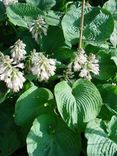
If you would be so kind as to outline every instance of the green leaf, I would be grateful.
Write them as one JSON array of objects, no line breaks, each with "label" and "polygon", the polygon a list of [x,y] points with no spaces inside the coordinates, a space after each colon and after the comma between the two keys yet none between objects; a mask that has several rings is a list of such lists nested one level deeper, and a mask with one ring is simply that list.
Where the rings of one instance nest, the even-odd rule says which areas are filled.
[{"label": "green leaf", "polygon": [[15,120],[18,125],[21,125],[29,123],[33,121],[35,117],[42,113],[50,111],[50,113],[53,109],[52,110],[53,104],[53,95],[48,89],[42,88],[38,88],[35,86],[32,87],[23,93],[19,98],[16,103],[15,110]]},{"label": "green leaf", "polygon": [[59,83],[55,86],[55,96],[57,104],[58,110],[65,122],[71,127],[79,127],[83,125],[83,123],[84,123],[88,122],[96,117],[100,111],[102,104],[102,100],[99,92],[94,84],[89,81],[81,79],[80,79],[74,83],[72,88],[68,85],[66,81],[63,81]]},{"label": "green leaf", "polygon": [[104,4],[103,8],[108,9],[106,10],[110,11],[114,18],[115,19],[117,20],[117,0],[109,0]]},{"label": "green leaf", "polygon": [[43,36],[42,43],[42,51],[46,51],[51,54],[51,53],[55,53],[53,52],[58,49],[60,47],[64,45],[64,38],[63,33],[61,28],[57,27],[50,27],[48,30],[47,36]]},{"label": "green leaf", "polygon": [[111,57],[111,61],[112,59],[117,67],[117,49],[115,48],[114,48],[110,50]]},{"label": "green leaf", "polygon": [[58,61],[60,61],[65,64],[69,64],[69,62],[74,61],[72,60],[76,57],[75,56],[74,50],[71,49],[67,47],[60,47],[60,48],[56,50],[54,54],[55,55],[55,59],[56,57]]},{"label": "green leaf", "polygon": [[116,86],[109,84],[103,84],[103,85],[99,87],[99,88],[103,101],[109,110],[116,115],[117,115],[117,86]]},{"label": "green leaf", "polygon": [[56,4],[56,0],[26,0],[26,2],[33,4],[33,5],[38,7],[42,10],[46,10],[45,11],[49,10]]},{"label": "green leaf", "polygon": [[13,104],[12,102],[11,104],[9,99],[8,101],[3,104],[5,105],[0,105],[0,156],[10,156],[18,149],[22,146],[21,141],[21,137],[20,139],[19,134],[17,130],[18,127],[15,125],[13,115],[14,107],[13,109]]},{"label": "green leaf", "polygon": [[116,48],[117,44],[117,21],[114,21],[114,30],[112,34],[111,33],[110,41],[115,48]]},{"label": "green leaf", "polygon": [[108,134],[109,138],[116,142],[117,144],[117,117],[115,116],[114,115],[111,119],[111,120],[108,124]]},{"label": "green leaf", "polygon": [[[114,21],[111,15],[108,11],[97,7],[98,8],[90,7],[89,5],[85,7],[84,24],[84,33],[83,31],[84,36],[85,37],[83,37],[86,42],[92,42],[92,43],[96,41],[96,42],[100,42],[105,41],[109,38],[113,31],[114,27]],[[62,26],[65,38],[67,44],[69,44],[69,42],[72,44],[74,44],[78,42],[79,35],[80,31],[80,23],[81,11],[81,7],[76,7],[78,6],[73,5],[69,11],[67,12],[63,18],[62,22]]]},{"label": "green leaf", "polygon": [[[30,53],[33,49],[38,49],[38,46],[35,41],[32,37],[32,34],[30,32],[24,31],[25,32],[20,32],[20,35],[19,33],[18,38],[20,38],[26,45],[26,51],[29,55]],[[31,74],[33,77],[32,73]]]},{"label": "green leaf", "polygon": [[10,22],[11,22],[15,25],[16,25],[20,26],[25,27],[27,28],[29,23],[34,19],[35,19],[39,16],[37,15],[41,15],[43,14],[42,11],[41,11],[37,8],[34,6],[30,4],[22,3],[17,3],[13,4],[9,6],[8,6],[6,11],[7,13],[7,17],[9,18]]},{"label": "green leaf", "polygon": [[7,96],[8,95],[10,91],[3,82],[0,82],[0,103],[4,102],[6,100]]},{"label": "green leaf", "polygon": [[6,14],[6,9],[3,3],[3,2],[0,1],[0,22],[4,20],[5,18],[6,20],[6,15],[5,12]]},{"label": "green leaf", "polygon": [[42,115],[35,119],[30,131],[27,138],[27,148],[29,156],[79,156],[80,150],[80,141],[76,134],[69,129],[66,125],[60,118],[56,117],[46,114],[47,115]]},{"label": "green leaf", "polygon": [[101,51],[98,52],[97,57],[99,61],[99,65],[100,71],[98,76],[95,77],[99,79],[102,80],[107,80],[113,76],[115,75],[116,71],[116,67],[114,63],[111,59],[111,54],[109,52],[101,50]]},{"label": "green leaf", "polygon": [[58,12],[53,12],[55,11],[50,10],[45,17],[45,21],[46,21],[48,25],[56,26],[60,24],[60,20],[61,20],[62,13]]},{"label": "green leaf", "polygon": [[[117,118],[114,116],[113,116],[107,128],[104,131],[104,125],[103,127],[104,123],[100,120],[98,119],[97,121],[93,121],[89,123],[88,124],[86,130],[86,137],[88,140],[87,155],[90,156],[98,156],[96,155],[103,156],[116,156],[117,154],[117,132],[116,134],[117,130]],[[114,137],[114,141],[113,139]]]}]

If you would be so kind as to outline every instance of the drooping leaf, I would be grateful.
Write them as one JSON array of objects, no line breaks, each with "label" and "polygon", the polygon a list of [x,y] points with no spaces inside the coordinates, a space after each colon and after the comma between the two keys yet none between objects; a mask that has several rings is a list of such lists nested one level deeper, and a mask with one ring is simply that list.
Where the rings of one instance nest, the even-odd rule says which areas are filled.
[{"label": "drooping leaf", "polygon": [[95,85],[89,81],[81,79],[80,79],[74,83],[72,88],[68,85],[66,81],[63,81],[59,83],[55,86],[55,96],[57,104],[58,110],[65,122],[71,127],[75,127],[82,128],[79,126],[82,126],[84,122],[85,123],[95,118],[98,114],[101,108],[102,104],[102,100],[99,92]]},{"label": "drooping leaf", "polygon": [[41,11],[36,7],[30,4],[22,3],[17,3],[13,4],[7,7],[6,11],[7,13],[7,17],[9,18],[10,22],[11,22],[15,25],[16,25],[20,26],[25,27],[27,28],[29,24],[32,20],[37,18],[39,14],[40,15],[44,14],[41,12],[43,11]]},{"label": "drooping leaf", "polygon": [[15,120],[18,125],[28,124],[26,123],[31,122],[32,122],[36,116],[45,112],[52,111],[53,100],[53,96],[51,92],[47,89],[43,88],[38,88],[35,86],[32,87],[23,93],[19,98],[16,103],[15,112]]},{"label": "drooping leaf", "polygon": [[42,10],[46,10],[45,11],[49,10],[56,4],[56,0],[26,0],[26,2],[33,4],[33,5],[38,7]]},{"label": "drooping leaf", "polygon": [[87,155],[90,156],[98,156],[96,155],[103,156],[116,156],[117,154],[117,132],[116,134],[117,130],[117,117],[113,116],[107,128],[105,130],[102,122],[102,121],[99,120],[90,122],[91,123],[88,123],[86,130],[86,137],[88,140]]},{"label": "drooping leaf", "polygon": [[27,148],[29,156],[69,156],[79,156],[80,150],[80,141],[76,134],[69,129],[63,121],[59,118],[51,115],[45,114],[46,115],[42,115],[35,119],[30,131],[27,138]]},{"label": "drooping leaf", "polygon": [[[114,27],[114,21],[111,15],[107,10],[96,7],[94,8],[95,7],[86,6],[85,9],[84,22],[85,20],[84,27],[84,33],[83,31],[84,36],[84,40],[91,43],[92,41],[92,43],[96,41],[96,42],[100,42],[105,41],[109,38],[113,31]],[[78,41],[80,29],[80,23],[81,11],[81,7],[75,5],[74,4],[68,12],[67,12],[63,18],[62,22],[62,26],[65,38],[67,44],[69,44],[69,42],[72,44],[77,43]]]}]

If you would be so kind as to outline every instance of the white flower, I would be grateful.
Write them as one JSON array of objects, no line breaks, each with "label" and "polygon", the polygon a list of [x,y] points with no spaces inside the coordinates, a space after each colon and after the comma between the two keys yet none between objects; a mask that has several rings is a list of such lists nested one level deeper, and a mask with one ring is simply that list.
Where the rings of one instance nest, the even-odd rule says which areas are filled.
[{"label": "white flower", "polygon": [[19,38],[18,42],[17,40],[13,46],[11,46],[11,55],[13,59],[16,63],[18,63],[23,60],[25,59],[26,52],[25,48],[26,46]]},{"label": "white flower", "polygon": [[32,65],[31,70],[34,76],[35,74],[39,80],[40,81],[46,81],[52,76],[55,74],[56,67],[55,64],[56,66],[56,61],[54,59],[50,59],[46,57],[45,57],[43,53],[39,53],[34,50],[33,49],[32,61]]},{"label": "white flower", "polygon": [[87,60],[87,56],[84,51],[85,50],[81,49],[79,50],[74,62],[74,71],[79,71],[86,62]]},{"label": "white flower", "polygon": [[32,34],[32,36],[35,40],[37,43],[39,39],[41,34],[44,33],[42,34],[47,35],[47,30],[48,26],[45,21],[43,17],[41,16],[37,16],[39,17],[30,24],[29,25],[29,30]]},{"label": "white flower", "polygon": [[98,65],[99,61],[95,58],[97,57],[93,54],[90,54],[88,58],[88,63],[87,61],[89,71],[95,74],[96,75],[100,74],[99,73],[99,63]]},{"label": "white flower", "polygon": [[82,69],[79,75],[79,76],[87,79],[87,80],[91,80],[92,76],[91,78],[90,72],[86,69],[84,69],[86,68]]},{"label": "white flower", "polygon": [[23,84],[25,81],[25,79],[22,72],[19,71],[19,69],[12,65],[14,64],[13,59],[10,59],[10,57],[6,55],[5,57],[1,52],[0,55],[0,80],[5,82],[8,88],[13,90],[15,92],[19,91],[23,86]]},{"label": "white flower", "polygon": [[88,56],[86,55],[84,50],[82,49],[80,49],[79,52],[76,57],[74,61],[73,66],[74,71],[79,71],[79,73],[80,71],[79,76],[84,78],[90,80],[92,79],[91,74],[92,73],[96,75],[100,74],[99,73],[99,63],[98,65],[99,61],[95,58],[97,57],[93,54],[91,54]]},{"label": "white flower", "polygon": [[7,5],[18,2],[18,0],[3,0],[4,5]]},{"label": "white flower", "polygon": [[22,90],[23,84],[25,81],[25,79],[22,72],[21,72],[16,68],[12,68],[12,71],[10,76],[9,77],[8,76],[6,80],[5,78],[5,81],[7,85],[7,87],[11,89],[15,92],[18,92],[21,88]]}]

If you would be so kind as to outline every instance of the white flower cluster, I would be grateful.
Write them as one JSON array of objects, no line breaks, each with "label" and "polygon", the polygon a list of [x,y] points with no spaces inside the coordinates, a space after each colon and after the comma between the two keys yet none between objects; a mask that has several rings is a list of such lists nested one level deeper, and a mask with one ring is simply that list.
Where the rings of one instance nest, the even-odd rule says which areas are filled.
[{"label": "white flower cluster", "polygon": [[31,70],[34,76],[35,75],[36,75],[39,81],[46,81],[52,76],[55,74],[56,66],[56,60],[54,59],[49,58],[45,57],[43,53],[39,53],[35,51],[37,50],[33,50],[32,55],[31,62],[32,60],[32,65]]},{"label": "white flower cluster", "polygon": [[26,46],[19,38],[18,42],[17,40],[13,46],[11,46],[11,55],[13,59],[16,63],[18,63],[23,60],[25,59],[26,52],[25,48]]},{"label": "white flower cluster", "polygon": [[[4,53],[0,53],[0,80],[5,82],[8,88],[14,91],[14,92],[18,92],[23,86],[23,84],[25,81],[25,79],[22,72],[20,71],[21,70],[19,69],[24,67],[24,64],[18,61],[21,60],[23,60],[24,52],[25,45],[21,42],[20,41],[19,39],[15,44],[11,50],[12,55],[10,56],[13,58],[11,58],[7,55],[2,54]],[[20,59],[18,60],[19,59],[15,59],[18,58],[18,54]],[[20,50],[19,47],[22,47]],[[18,51],[19,48],[19,53]],[[22,46],[23,44],[23,48]]]},{"label": "white flower cluster", "polygon": [[78,54],[75,59],[74,62],[73,67],[74,71],[76,71],[80,72],[79,75],[79,76],[84,78],[90,80],[92,79],[91,74],[92,73],[96,75],[100,74],[99,73],[99,67],[98,60],[97,60],[95,55],[94,54],[90,54],[89,56],[86,55],[84,50],[82,49],[81,48],[78,52]]},{"label": "white flower cluster", "polygon": [[32,34],[33,39],[34,38],[37,43],[42,33],[45,35],[47,35],[47,30],[48,26],[45,21],[43,17],[42,16],[38,16],[38,18],[32,22],[29,26],[29,30]]},{"label": "white flower cluster", "polygon": [[18,2],[18,0],[3,0],[4,5],[7,5]]}]

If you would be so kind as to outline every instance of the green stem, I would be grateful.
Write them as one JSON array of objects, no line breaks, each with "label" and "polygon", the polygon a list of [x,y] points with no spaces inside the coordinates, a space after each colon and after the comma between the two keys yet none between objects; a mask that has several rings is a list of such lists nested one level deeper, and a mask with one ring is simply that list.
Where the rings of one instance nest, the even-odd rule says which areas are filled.
[{"label": "green stem", "polygon": [[81,49],[82,47],[83,37],[83,33],[84,19],[84,12],[85,4],[85,0],[83,0],[82,5],[81,15],[80,28],[80,34],[79,43],[79,47],[77,48]]}]

